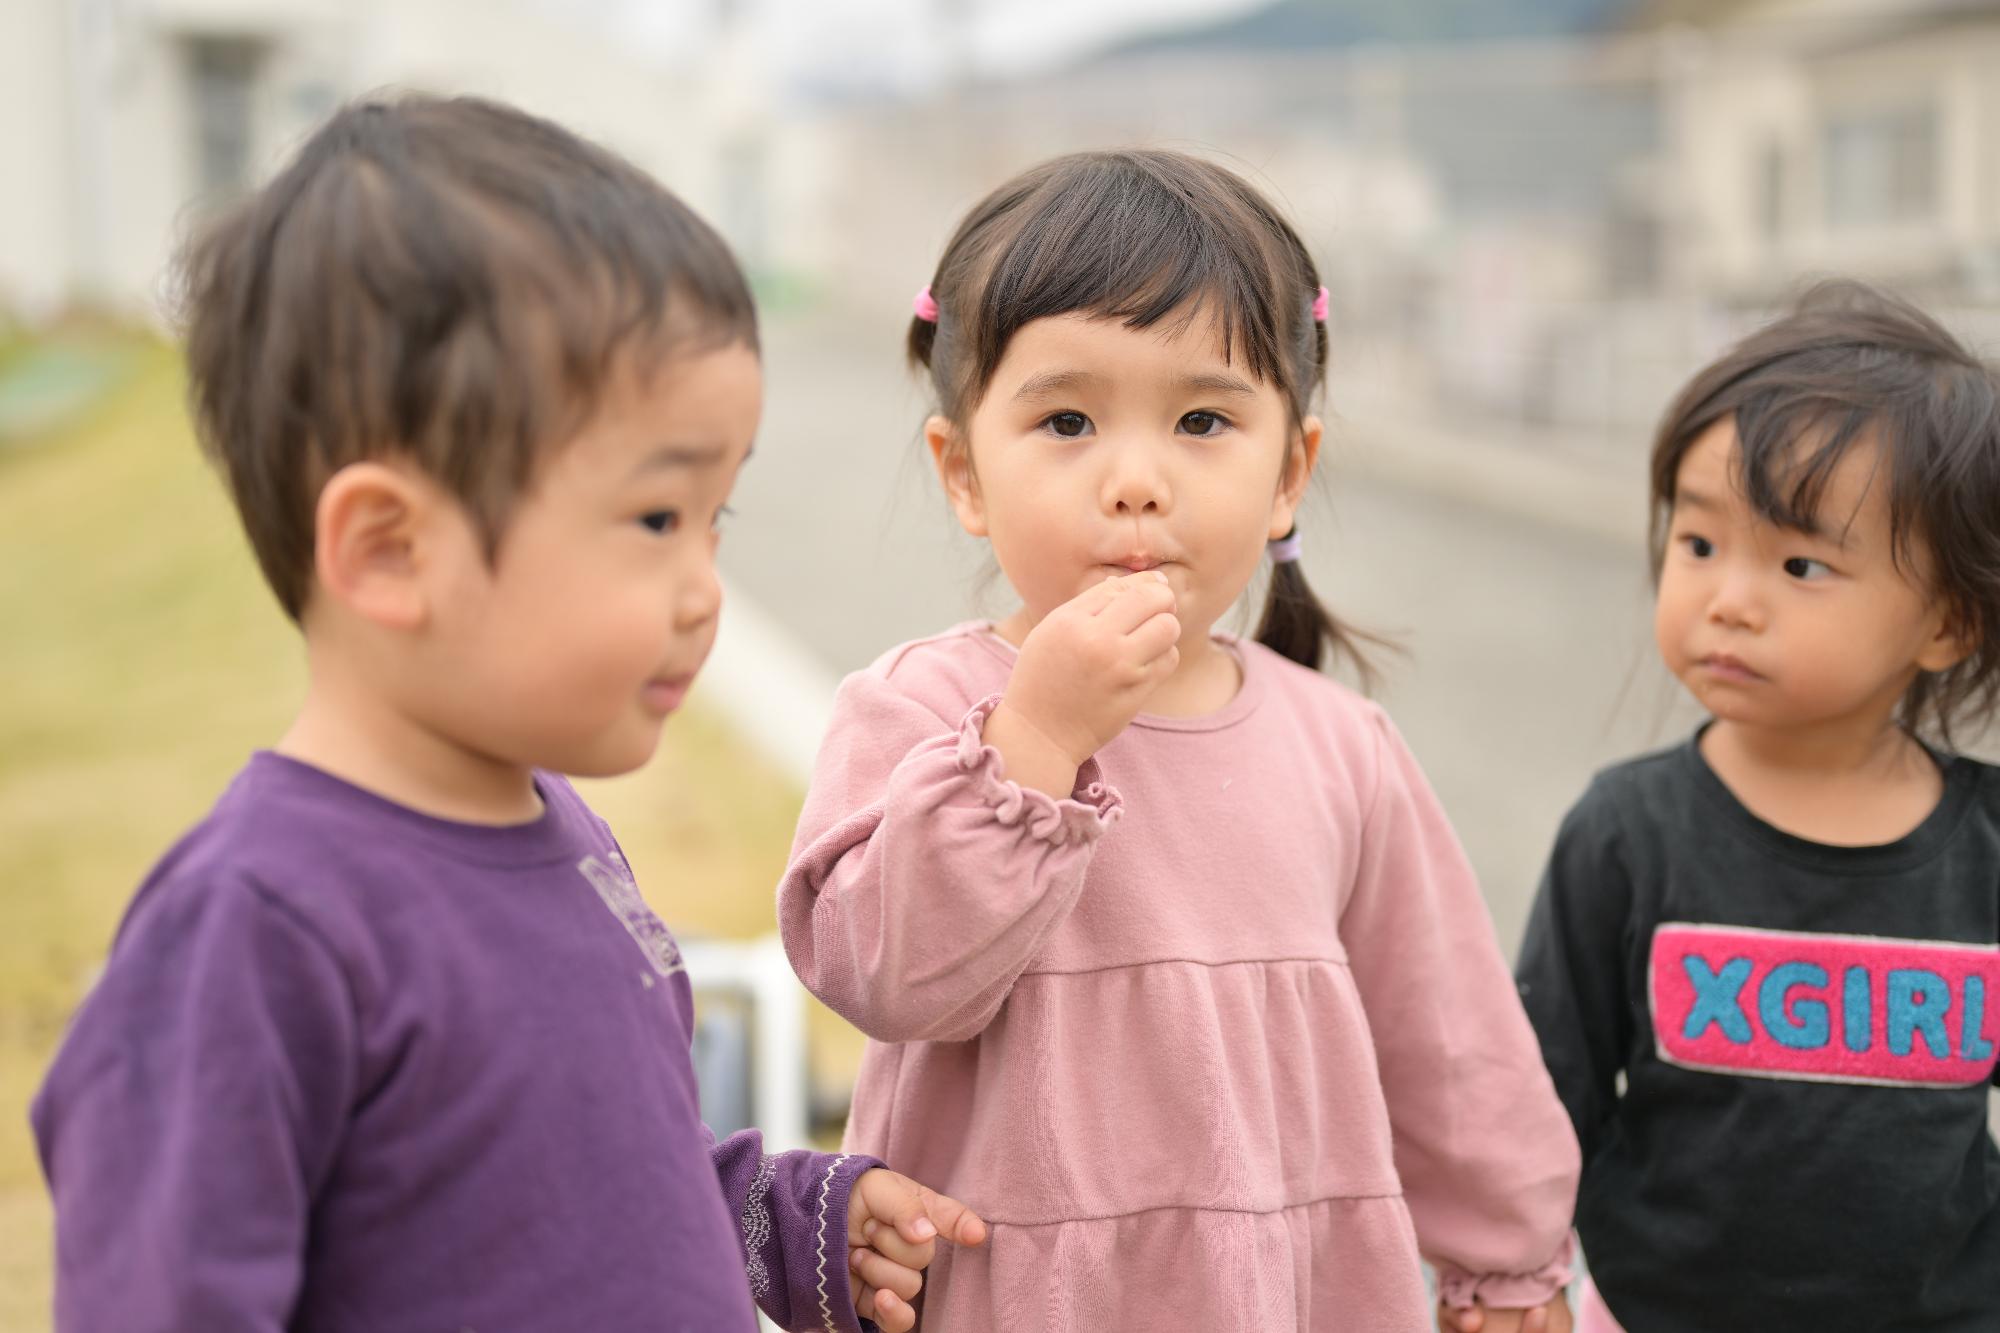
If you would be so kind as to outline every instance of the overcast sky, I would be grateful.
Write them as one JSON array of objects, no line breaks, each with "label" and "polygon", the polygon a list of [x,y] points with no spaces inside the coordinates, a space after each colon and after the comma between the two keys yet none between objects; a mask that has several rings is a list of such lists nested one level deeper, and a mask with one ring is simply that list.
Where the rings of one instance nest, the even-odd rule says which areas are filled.
[{"label": "overcast sky", "polygon": [[771,42],[773,59],[794,79],[809,86],[851,86],[889,81],[905,87],[941,82],[970,61],[981,74],[1013,73],[1055,63],[1127,36],[1260,8],[1271,0],[593,0],[589,7],[568,3],[563,13],[594,12],[601,21],[669,54],[690,32],[726,9],[751,16]]}]

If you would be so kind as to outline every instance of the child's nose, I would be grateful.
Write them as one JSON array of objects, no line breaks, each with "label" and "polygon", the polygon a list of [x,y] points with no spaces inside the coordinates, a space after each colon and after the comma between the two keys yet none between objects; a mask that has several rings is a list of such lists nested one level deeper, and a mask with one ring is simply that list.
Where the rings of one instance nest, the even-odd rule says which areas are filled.
[{"label": "child's nose", "polygon": [[674,613],[676,630],[685,633],[699,629],[719,615],[722,601],[722,591],[718,573],[712,561],[706,563],[676,590]]},{"label": "child's nose", "polygon": [[1164,513],[1169,505],[1170,490],[1153,451],[1140,442],[1131,442],[1118,449],[1113,455],[1111,470],[1106,480],[1104,497],[1106,511],[1122,516]]},{"label": "child's nose", "polygon": [[1765,621],[1765,608],[1759,582],[1751,571],[1729,570],[1723,573],[1716,585],[1709,604],[1709,616],[1712,621],[1734,628],[1757,630],[1763,628]]}]

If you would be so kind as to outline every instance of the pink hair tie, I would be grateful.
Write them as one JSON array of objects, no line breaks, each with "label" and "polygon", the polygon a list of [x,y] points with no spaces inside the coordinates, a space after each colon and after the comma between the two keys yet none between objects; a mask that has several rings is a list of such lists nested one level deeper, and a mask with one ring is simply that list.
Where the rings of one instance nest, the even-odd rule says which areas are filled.
[{"label": "pink hair tie", "polygon": [[918,319],[930,323],[937,323],[939,316],[939,308],[928,283],[915,296],[912,303],[913,312]]},{"label": "pink hair tie", "polygon": [[1267,542],[1267,549],[1271,560],[1274,565],[1296,562],[1302,557],[1302,540],[1298,530],[1295,526],[1285,537]]},{"label": "pink hair tie", "polygon": [[1312,310],[1312,314],[1315,321],[1321,323],[1326,323],[1329,316],[1329,292],[1325,286],[1319,286]]}]

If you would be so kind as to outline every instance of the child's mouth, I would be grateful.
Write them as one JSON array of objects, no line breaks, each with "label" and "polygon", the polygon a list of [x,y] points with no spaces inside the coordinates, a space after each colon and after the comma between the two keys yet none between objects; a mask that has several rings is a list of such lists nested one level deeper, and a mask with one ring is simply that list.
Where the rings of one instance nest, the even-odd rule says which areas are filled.
[{"label": "child's mouth", "polygon": [[675,711],[684,700],[693,678],[691,674],[672,678],[658,678],[648,681],[642,689],[642,700],[649,709],[662,715]]},{"label": "child's mouth", "polygon": [[1764,677],[1739,659],[1727,654],[1711,654],[1699,660],[1697,665],[1718,678],[1741,683],[1761,682]]}]

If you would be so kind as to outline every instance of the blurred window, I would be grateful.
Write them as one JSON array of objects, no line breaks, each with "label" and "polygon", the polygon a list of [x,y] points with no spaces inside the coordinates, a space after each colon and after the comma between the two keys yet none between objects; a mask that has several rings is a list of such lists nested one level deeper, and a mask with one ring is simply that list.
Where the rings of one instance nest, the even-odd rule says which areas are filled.
[{"label": "blurred window", "polygon": [[1936,109],[1929,105],[1906,105],[1835,116],[1824,126],[1824,152],[1826,222],[1835,229],[1927,221],[1937,217],[1939,136]]},{"label": "blurred window", "polygon": [[1757,195],[1758,221],[1762,238],[1769,244],[1781,239],[1785,218],[1784,197],[1786,186],[1786,162],[1783,146],[1776,142],[1766,143],[1758,159],[1756,188]]},{"label": "blurred window", "polygon": [[257,42],[238,38],[201,36],[189,39],[186,46],[196,190],[203,195],[228,195],[242,190],[249,184],[254,138],[254,93],[263,50]]}]

